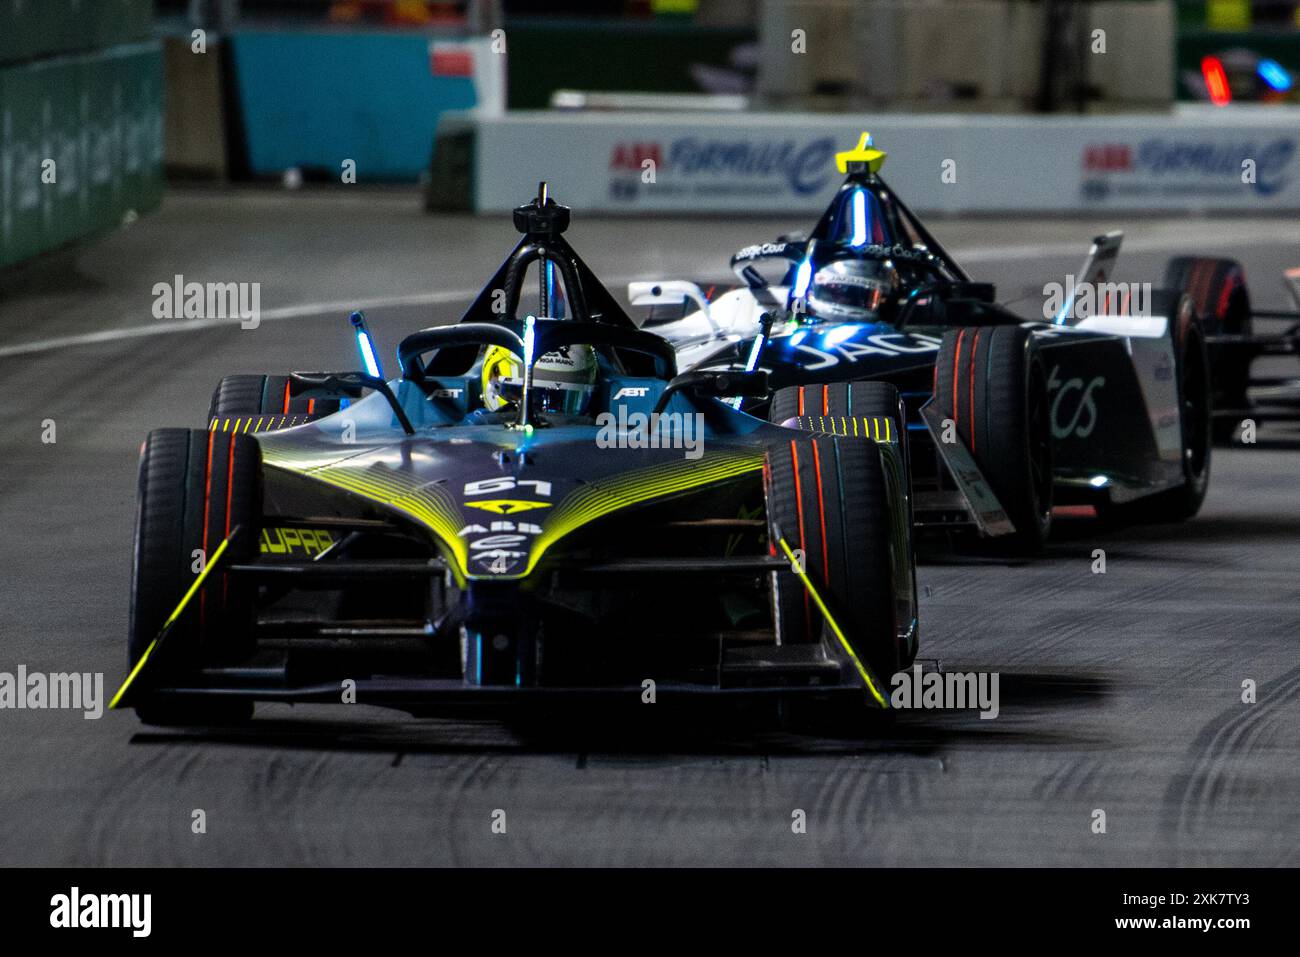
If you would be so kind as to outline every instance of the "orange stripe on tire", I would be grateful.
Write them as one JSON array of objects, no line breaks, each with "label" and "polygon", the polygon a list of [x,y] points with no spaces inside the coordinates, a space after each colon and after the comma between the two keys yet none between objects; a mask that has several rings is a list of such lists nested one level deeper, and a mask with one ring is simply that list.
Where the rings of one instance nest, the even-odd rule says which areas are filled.
[{"label": "orange stripe on tire", "polygon": [[[202,540],[203,560],[206,565],[208,550],[208,531],[210,515],[211,483],[215,433],[208,432],[207,459],[205,469],[205,486]],[[200,631],[205,619],[205,608],[206,590],[200,592]]]},{"label": "orange stripe on tire", "polygon": [[[226,507],[224,529],[226,539],[230,538],[231,528],[231,516],[233,481],[233,472],[235,448],[235,433],[231,432],[228,455]],[[223,573],[222,578],[223,585],[222,590],[222,607],[226,607],[228,596],[228,576]]]},{"label": "orange stripe on tire", "polygon": [[283,413],[288,414],[290,410],[290,383],[286,381],[283,398]]},{"label": "orange stripe on tire", "polygon": [[960,359],[965,329],[959,331],[955,347],[952,375],[952,402],[951,417],[955,422],[959,420],[959,403],[958,378]]},{"label": "orange stripe on tire", "polygon": [[823,577],[829,581],[829,566],[826,524],[822,477],[818,445],[814,442],[813,446],[814,460],[814,466],[816,474],[818,503],[821,532],[822,554],[823,562],[822,569]]},{"label": "orange stripe on tire", "polygon": [[[806,571],[806,553],[803,504],[796,442],[793,438],[790,442],[792,457],[798,523],[799,527],[799,547],[804,553],[805,573]],[[803,589],[803,600],[805,612],[804,620],[805,628],[805,639],[811,642],[811,609],[807,589]]]},{"label": "orange stripe on tire", "polygon": [[972,454],[975,450],[975,429],[974,380],[976,357],[979,338],[981,330],[977,329],[974,333],[968,367],[969,387],[969,403],[970,427],[968,437]]}]

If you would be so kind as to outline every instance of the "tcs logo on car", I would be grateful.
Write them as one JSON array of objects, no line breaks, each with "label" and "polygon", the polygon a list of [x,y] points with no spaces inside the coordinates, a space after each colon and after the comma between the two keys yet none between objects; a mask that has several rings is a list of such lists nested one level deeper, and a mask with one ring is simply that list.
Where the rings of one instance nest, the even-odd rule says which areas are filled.
[{"label": "tcs logo on car", "polygon": [[1104,377],[1098,376],[1086,381],[1082,378],[1076,377],[1062,382],[1059,377],[1060,366],[1054,366],[1048,378],[1048,392],[1051,397],[1051,426],[1054,437],[1061,440],[1070,437],[1085,438],[1091,435],[1098,422],[1098,412],[1094,393],[1104,387],[1106,381]]}]

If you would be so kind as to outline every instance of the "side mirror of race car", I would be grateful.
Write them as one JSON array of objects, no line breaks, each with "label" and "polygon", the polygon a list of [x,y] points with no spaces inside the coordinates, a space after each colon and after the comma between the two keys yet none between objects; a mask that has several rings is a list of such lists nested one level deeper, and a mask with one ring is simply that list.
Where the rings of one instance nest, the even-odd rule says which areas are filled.
[{"label": "side mirror of race car", "polygon": [[631,306],[680,305],[688,301],[693,302],[707,315],[709,311],[709,304],[702,290],[696,283],[678,280],[670,281],[642,281],[628,283],[628,298]]},{"label": "side mirror of race car", "polygon": [[995,301],[996,295],[996,288],[994,284],[986,282],[957,281],[949,283],[947,287],[948,294],[954,298],[972,299],[982,302],[991,303]]},{"label": "side mirror of race car", "polygon": [[343,372],[293,372],[291,377],[303,386],[297,394],[301,397],[332,398],[344,398],[353,399],[361,397],[365,388],[370,388],[383,394],[406,434],[414,434],[415,430],[409,418],[389,386],[383,379],[363,371],[347,371]]},{"label": "side mirror of race car", "polygon": [[747,371],[696,371],[684,373],[671,380],[661,395],[654,409],[655,414],[662,412],[675,392],[686,390],[697,396],[717,398],[766,396],[769,391],[768,372],[760,370]]}]

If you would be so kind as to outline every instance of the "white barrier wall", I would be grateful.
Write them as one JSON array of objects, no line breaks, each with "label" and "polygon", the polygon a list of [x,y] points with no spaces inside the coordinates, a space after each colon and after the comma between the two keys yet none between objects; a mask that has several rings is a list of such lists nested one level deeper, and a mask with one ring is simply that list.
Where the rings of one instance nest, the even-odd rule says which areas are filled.
[{"label": "white barrier wall", "polygon": [[1103,210],[1259,211],[1300,209],[1300,108],[1192,107],[1166,115],[1080,116],[865,115],[601,113],[524,112],[469,118],[474,130],[474,209],[506,212],[532,195],[539,180],[548,179],[558,200],[584,212],[637,213],[816,212],[822,208],[841,179],[834,169],[833,153],[853,147],[861,130],[870,130],[889,156],[882,175],[915,210],[934,212],[1049,212]]}]

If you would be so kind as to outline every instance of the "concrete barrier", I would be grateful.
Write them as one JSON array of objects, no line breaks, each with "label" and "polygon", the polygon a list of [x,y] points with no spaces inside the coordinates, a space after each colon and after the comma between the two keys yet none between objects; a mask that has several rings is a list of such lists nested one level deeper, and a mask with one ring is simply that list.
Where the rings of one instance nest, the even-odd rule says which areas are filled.
[{"label": "concrete barrier", "polygon": [[165,132],[165,165],[169,176],[205,179],[224,179],[227,174],[227,151],[223,77],[223,40],[209,36],[203,52],[196,52],[189,36],[165,38],[163,43],[167,100]]},{"label": "concrete barrier", "polygon": [[[1098,116],[826,115],[776,113],[708,116],[658,113],[569,114],[543,111],[449,118],[445,134],[469,170],[440,169],[435,150],[435,174],[474,183],[468,207],[481,212],[505,212],[544,178],[560,201],[589,213],[812,213],[822,208],[840,180],[832,155],[853,145],[862,130],[870,130],[889,157],[882,174],[915,209],[938,213],[1139,210],[1260,212],[1300,210],[1300,108],[1216,108],[1188,105],[1166,114]],[[448,205],[447,191],[431,191]]]}]

